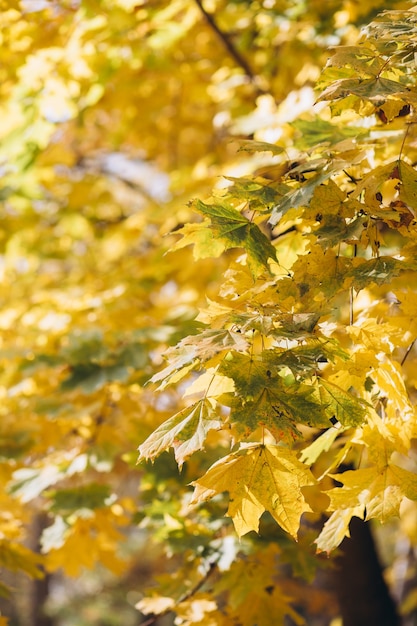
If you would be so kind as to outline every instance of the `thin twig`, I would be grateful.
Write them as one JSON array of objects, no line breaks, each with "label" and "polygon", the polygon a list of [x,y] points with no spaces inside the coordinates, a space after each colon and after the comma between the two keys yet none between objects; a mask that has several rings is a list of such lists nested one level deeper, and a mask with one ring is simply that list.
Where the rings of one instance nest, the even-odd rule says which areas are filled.
[{"label": "thin twig", "polygon": [[[177,602],[177,605],[187,600],[197,593],[200,589],[207,581],[215,569],[217,565],[217,561],[212,561],[209,565],[208,569],[204,576],[198,581],[194,587],[180,597]],[[174,609],[168,609],[158,614],[151,615],[149,619],[141,623],[141,626],[152,626],[160,618],[170,613],[174,612]]]},{"label": "thin twig", "polygon": [[411,123],[408,123],[406,127],[402,142],[398,159],[399,163],[401,160],[401,159],[405,143],[410,129]]},{"label": "thin twig", "polygon": [[[349,322],[351,326],[353,325],[354,321],[354,314],[353,310],[354,302],[354,289],[352,285],[349,290]],[[354,259],[357,255],[357,246],[358,245],[354,244],[353,249],[353,257]]]},{"label": "thin twig", "polygon": [[260,95],[266,93],[257,83],[257,78],[246,60],[236,48],[226,33],[221,30],[215,20],[212,14],[206,11],[201,0],[194,0],[203,15],[207,23],[220,39],[230,55],[237,65],[241,67],[251,83],[254,84]]},{"label": "thin twig", "polygon": [[408,347],[402,360],[401,361],[400,366],[404,365],[405,362],[413,347],[416,341],[416,339],[414,339]]}]

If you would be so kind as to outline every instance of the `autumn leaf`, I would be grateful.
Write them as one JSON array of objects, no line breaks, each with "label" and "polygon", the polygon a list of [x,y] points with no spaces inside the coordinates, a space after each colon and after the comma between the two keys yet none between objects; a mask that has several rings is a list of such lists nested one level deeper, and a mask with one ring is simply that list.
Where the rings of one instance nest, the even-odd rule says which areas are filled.
[{"label": "autumn leaf", "polygon": [[391,257],[381,257],[367,260],[363,259],[353,260],[352,267],[346,274],[347,278],[353,285],[356,290],[360,290],[372,284],[381,285],[390,281],[395,277],[406,271],[411,269],[413,264],[404,260]]},{"label": "autumn leaf", "polygon": [[51,501],[51,510],[55,512],[64,510],[67,511],[82,509],[93,509],[105,506],[106,501],[111,495],[111,491],[110,486],[96,483],[92,483],[71,489],[50,490],[46,495]]},{"label": "autumn leaf", "polygon": [[230,421],[235,425],[237,432],[242,440],[261,427],[266,427],[276,440],[292,441],[300,437],[300,433],[297,427],[297,423],[300,419],[296,419],[293,414],[279,397],[274,395],[270,390],[264,389],[255,400],[243,403],[237,402],[237,406],[232,406]]},{"label": "autumn leaf", "polygon": [[403,160],[398,161],[398,170],[401,183],[399,194],[400,199],[404,202],[409,210],[412,211],[413,216],[415,217],[415,209],[417,197],[417,171],[409,164]]},{"label": "autumn leaf", "polygon": [[138,460],[147,459],[153,460],[162,452],[173,446],[176,460],[181,467],[188,456],[203,448],[208,431],[221,428],[222,422],[216,411],[216,404],[211,398],[205,398],[184,409],[166,421],[153,432],[139,448],[140,455]]},{"label": "autumn leaf", "polygon": [[374,48],[364,45],[359,46],[339,46],[333,49],[333,53],[328,62],[327,66],[343,68],[348,67],[363,76],[377,76],[383,67],[385,62],[379,56]]},{"label": "autumn leaf", "polygon": [[72,523],[64,526],[59,532],[61,536],[59,541],[54,544],[50,541],[44,544],[44,560],[46,571],[53,571],[61,567],[68,576],[78,576],[83,568],[91,569],[96,562],[100,562],[116,575],[120,576],[126,567],[126,561],[118,556],[115,552],[115,544],[122,539],[122,535],[113,525],[112,511],[103,509],[85,517],[81,516],[73,518]]},{"label": "autumn leaf", "polygon": [[366,508],[366,519],[375,517],[384,523],[399,513],[399,508],[403,495],[400,487],[394,477],[389,465],[377,472],[374,467],[347,471],[337,476],[337,480],[343,483],[343,487],[330,490],[327,494],[331,499],[331,507],[338,509],[345,505],[349,507],[361,505]]},{"label": "autumn leaf", "polygon": [[291,209],[308,205],[316,188],[321,184],[330,178],[330,176],[339,168],[336,166],[322,167],[322,169],[317,171],[315,175],[308,179],[304,184],[285,194],[273,209],[269,221],[273,226],[277,225],[281,218]]},{"label": "autumn leaf", "polygon": [[98,547],[91,534],[92,528],[89,520],[82,520],[78,519],[72,528],[67,529],[65,538],[61,545],[56,547],[52,547],[45,556],[45,567],[49,572],[62,567],[66,574],[70,576],[77,576],[83,568],[92,568],[98,557]]},{"label": "autumn leaf", "polygon": [[256,555],[249,555],[243,560],[235,560],[229,569],[222,576],[216,586],[217,590],[228,598],[229,612],[229,617],[237,619],[247,626],[252,626],[253,622],[268,626],[273,614],[275,623],[283,626],[285,622],[285,616],[290,616],[295,624],[303,625],[304,621],[300,614],[293,608],[290,597],[281,588],[280,581],[276,581],[276,565],[282,555],[274,544],[265,549],[260,549]]},{"label": "autumn leaf", "polygon": [[247,206],[246,211],[256,211],[262,214],[267,213],[282,196],[281,189],[282,185],[278,184],[278,190],[275,183],[259,176],[247,178],[238,178],[227,176],[226,179],[234,184],[228,190],[226,197],[232,199],[235,204],[237,199],[241,199]]},{"label": "autumn leaf", "polygon": [[178,381],[189,372],[196,362],[204,362],[209,360],[215,355],[224,351],[227,352],[233,349],[245,351],[249,345],[247,339],[240,333],[233,330],[225,329],[215,329],[207,328],[195,336],[189,336],[181,340],[175,347],[167,349],[165,353],[165,358],[169,361],[169,365],[159,372],[153,375],[149,381],[154,383],[162,381],[159,389],[164,389],[167,385]]},{"label": "autumn leaf", "polygon": [[216,239],[221,240],[226,249],[233,248],[243,248],[246,252],[248,256],[248,263],[254,275],[259,275],[264,269],[268,269],[269,265],[269,259],[276,260],[276,251],[268,239],[261,231],[257,225],[235,209],[226,205],[216,204],[210,205],[197,200],[194,204],[197,211],[210,219],[210,226]]},{"label": "autumn leaf", "polygon": [[325,552],[329,553],[339,546],[345,537],[350,537],[349,527],[352,517],[358,517],[363,520],[364,508],[362,504],[355,507],[348,507],[334,511],[324,525],[322,530],[315,542],[316,543],[318,552]]},{"label": "autumn leaf", "polygon": [[243,151],[251,153],[256,152],[270,152],[275,155],[281,154],[285,149],[277,145],[266,142],[253,140],[239,140],[239,151]]},{"label": "autumn leaf", "polygon": [[184,227],[177,232],[185,236],[174,245],[173,250],[177,250],[191,244],[196,245],[195,258],[204,258],[208,256],[217,256],[225,250],[233,248],[241,248],[247,253],[248,263],[252,273],[256,276],[269,267],[269,259],[276,260],[276,253],[275,249],[269,240],[262,232],[257,225],[235,209],[225,204],[206,204],[197,199],[194,203],[194,208],[207,219],[202,223]]},{"label": "autumn leaf", "polygon": [[162,614],[173,609],[175,606],[175,602],[172,598],[160,596],[149,596],[139,601],[135,606],[139,610],[146,615],[149,614]]},{"label": "autumn leaf", "polygon": [[217,603],[210,594],[205,594],[200,592],[189,599],[186,599],[177,604],[175,611],[177,616],[177,620],[181,620],[187,624],[196,624],[207,623],[210,619],[211,615],[217,608]]},{"label": "autumn leaf", "polygon": [[351,94],[373,102],[380,107],[383,104],[392,96],[398,96],[405,101],[407,101],[410,89],[398,82],[378,76],[374,78],[364,79],[357,78],[343,79],[335,82],[323,91],[318,100],[318,101],[329,100],[334,100],[340,98],[344,98]]},{"label": "autumn leaf", "polygon": [[23,546],[15,541],[10,541],[4,538],[0,540],[0,566],[14,572],[23,572],[35,579],[39,579],[43,577],[43,573],[41,569],[43,562],[42,557],[35,553],[27,547]]},{"label": "autumn leaf", "polygon": [[217,368],[209,368],[191,383],[187,388],[184,394],[185,399],[187,397],[204,394],[204,397],[209,398],[221,398],[224,394],[228,394],[234,391],[234,381],[228,377],[222,376],[217,374]]},{"label": "autumn leaf", "polygon": [[217,238],[211,226],[211,221],[207,219],[200,223],[190,223],[177,230],[176,233],[181,235],[181,238],[172,246],[171,251],[179,250],[189,245],[193,245],[193,256],[195,260],[204,259],[208,257],[217,258],[226,250],[226,244],[224,240]]},{"label": "autumn leaf", "polygon": [[417,479],[415,474],[391,463],[387,463],[384,467],[379,468],[371,467],[347,471],[332,477],[342,483],[344,487],[337,487],[326,492],[330,499],[330,508],[333,512],[317,541],[318,548],[329,551],[337,545],[336,541],[341,541],[347,532],[350,515],[364,516],[367,520],[375,518],[383,523],[399,515],[401,503],[405,497],[413,500],[417,500]]},{"label": "autumn leaf", "polygon": [[302,487],[315,483],[314,479],[308,468],[301,463],[293,452],[280,446],[254,444],[247,447],[242,447],[239,451],[221,459],[210,468],[204,476],[192,483],[195,487],[193,502],[198,503],[209,499],[217,494],[228,490],[230,498],[227,515],[232,518],[239,538],[252,530],[257,532],[259,528],[259,519],[264,511],[268,511],[278,524],[292,536],[296,538],[302,513],[310,510],[302,493]]},{"label": "autumn leaf", "polygon": [[342,426],[358,426],[366,419],[366,404],[356,397],[335,384],[321,377],[316,386],[317,392],[320,399],[329,418],[333,417],[339,421]]},{"label": "autumn leaf", "polygon": [[236,612],[242,626],[251,626],[255,623],[261,626],[269,626],[271,622],[271,615],[274,615],[274,623],[278,626],[284,626],[289,615],[295,625],[302,626],[305,622],[301,615],[292,608],[286,595],[280,592],[278,586],[272,584],[268,587],[255,591],[255,586],[253,583],[252,586],[247,588],[247,592],[244,597],[244,601],[239,606],[239,608]]},{"label": "autumn leaf", "polygon": [[308,466],[316,462],[320,455],[324,452],[328,452],[341,432],[344,432],[339,429],[333,428],[328,428],[309,445],[303,449],[299,459]]},{"label": "autumn leaf", "polygon": [[322,119],[306,120],[298,119],[291,123],[300,136],[296,139],[296,145],[302,150],[307,150],[323,143],[328,143],[332,145],[348,138],[352,138],[365,135],[368,132],[364,129],[359,127],[351,127],[347,126],[343,127]]}]

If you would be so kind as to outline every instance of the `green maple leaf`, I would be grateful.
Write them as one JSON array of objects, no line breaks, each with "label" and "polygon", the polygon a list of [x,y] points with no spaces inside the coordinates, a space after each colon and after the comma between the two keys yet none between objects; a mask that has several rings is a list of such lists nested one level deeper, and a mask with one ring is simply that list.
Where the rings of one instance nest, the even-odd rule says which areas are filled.
[{"label": "green maple leaf", "polygon": [[364,289],[372,284],[381,285],[390,282],[392,278],[398,276],[405,271],[413,268],[414,262],[408,262],[388,256],[381,256],[369,260],[357,258],[353,260],[355,266],[348,270],[345,275],[348,281],[352,278],[352,284],[356,290]]},{"label": "green maple leaf", "polygon": [[269,259],[276,260],[276,253],[275,249],[269,240],[262,232],[256,224],[252,222],[234,208],[217,204],[209,205],[197,200],[195,204],[196,209],[211,221],[211,228],[216,238],[220,238],[225,246],[225,249],[234,248],[243,248],[248,256],[248,264],[252,271],[256,275],[261,273],[264,269],[270,267],[268,263]]},{"label": "green maple leaf", "polygon": [[235,199],[237,198],[248,202],[251,210],[255,210],[259,212],[264,212],[269,210],[278,201],[282,194],[274,188],[273,183],[267,179],[253,178],[238,178],[227,176],[226,179],[234,183],[228,190],[227,197]]},{"label": "green maple leaf", "polygon": [[276,251],[270,241],[262,232],[257,225],[248,219],[241,213],[232,207],[222,204],[206,204],[199,200],[195,200],[193,207],[207,219],[202,223],[192,225],[177,231],[185,237],[174,245],[173,250],[192,244],[199,246],[196,250],[197,258],[202,258],[206,256],[218,256],[225,250],[235,248],[241,248],[247,253],[248,265],[253,275],[257,276],[269,267],[269,259],[276,260]]},{"label": "green maple leaf", "polygon": [[243,354],[233,351],[228,354],[219,367],[219,373],[233,379],[237,394],[243,398],[250,401],[259,395],[267,383],[268,377],[268,365],[260,358],[254,358],[247,354]]},{"label": "green maple leaf", "polygon": [[369,47],[363,46],[340,46],[336,48],[332,56],[329,60],[327,66],[337,67],[341,68],[347,66],[354,70],[356,75],[369,76],[377,76],[384,65],[384,61],[375,49]]},{"label": "green maple leaf", "polygon": [[321,378],[316,385],[317,394],[329,418],[334,417],[344,426],[357,426],[363,423],[366,417],[366,404],[354,396],[337,385]]},{"label": "green maple leaf", "polygon": [[332,145],[349,138],[354,138],[368,134],[368,130],[358,127],[345,126],[341,127],[325,120],[317,118],[313,120],[306,120],[300,119],[291,123],[291,126],[296,129],[300,135],[295,141],[296,146],[301,150],[307,150],[324,143]]},{"label": "green maple leaf", "polygon": [[238,142],[240,143],[239,151],[243,151],[251,153],[262,152],[270,152],[274,155],[281,154],[285,149],[277,145],[266,142],[253,140],[242,140]]},{"label": "green maple leaf", "polygon": [[293,208],[297,208],[301,206],[308,206],[316,188],[331,177],[333,173],[342,168],[337,165],[329,165],[320,170],[300,186],[285,194],[273,209],[269,221],[273,226],[277,225],[283,215]]},{"label": "green maple leaf", "polygon": [[400,97],[406,101],[410,99],[411,95],[408,87],[399,82],[377,76],[376,78],[363,79],[357,78],[341,79],[334,82],[324,90],[317,101],[334,100],[352,95],[368,100],[378,105],[382,104],[391,97],[396,96]]},{"label": "green maple leaf", "polygon": [[182,410],[159,426],[139,447],[139,461],[145,459],[153,460],[161,453],[171,447],[174,449],[175,457],[180,468],[186,459],[196,451],[203,448],[208,431],[221,428],[222,422],[215,411],[215,404],[212,400],[205,398]]},{"label": "green maple leaf", "polygon": [[301,375],[305,378],[309,372],[313,372],[317,370],[319,361],[327,361],[327,356],[325,356],[325,351],[321,348],[320,343],[313,341],[302,345],[298,345],[287,350],[276,348],[265,352],[265,359],[269,362],[271,366],[286,368],[290,369],[294,376]]},{"label": "green maple leaf", "polygon": [[246,437],[249,434],[257,430],[260,426],[264,426],[274,436],[276,440],[286,440],[291,441],[301,436],[296,426],[296,421],[291,411],[280,400],[277,396],[274,396],[270,390],[264,389],[255,400],[242,403],[238,402],[238,406],[232,408],[230,419],[236,426],[237,432]]},{"label": "green maple leaf", "polygon": [[219,257],[224,251],[226,247],[225,242],[217,238],[214,232],[210,227],[210,222],[208,219],[200,223],[190,223],[177,230],[175,234],[179,234],[183,237],[171,247],[172,251],[181,249],[189,245],[193,245],[193,257],[197,260],[210,257],[215,258]]},{"label": "green maple leaf", "polygon": [[[281,362],[281,356],[291,356],[291,351],[285,352],[268,350],[263,352],[260,358],[254,358],[249,355],[231,352],[219,367],[219,372],[234,381],[236,395],[231,404],[232,411],[231,419],[236,425],[238,432],[244,435],[254,431],[260,426],[264,426],[273,434],[276,439],[293,439],[299,435],[296,424],[303,423],[318,427],[328,426],[329,415],[325,412],[323,403],[315,397],[313,387],[294,382],[288,386],[279,374],[280,370],[288,366],[285,358]],[[322,351],[317,351],[314,355],[321,355]],[[301,367],[302,363],[298,362],[296,367]]]},{"label": "green maple leaf", "polygon": [[288,367],[295,376],[302,375],[317,371],[318,364],[329,361],[334,361],[336,357],[345,361],[349,359],[348,353],[340,348],[336,342],[326,339],[322,340],[316,337],[312,337],[307,339],[305,343],[286,350],[276,348],[263,352],[263,359],[268,362],[270,366],[281,367]]},{"label": "green maple leaf", "polygon": [[309,469],[298,460],[294,452],[278,445],[259,445],[255,444],[244,448],[218,461],[208,470],[204,476],[192,483],[195,487],[193,498],[194,503],[205,501],[222,492],[229,492],[229,502],[228,515],[232,518],[239,538],[252,530],[257,532],[259,528],[259,520],[264,511],[268,511],[278,524],[293,537],[297,536],[301,515],[310,509],[304,498],[302,487],[315,484],[315,480]]},{"label": "green maple leaf", "polygon": [[54,512],[76,510],[84,508],[89,509],[99,508],[105,506],[107,500],[111,494],[111,490],[109,485],[94,483],[89,484],[66,489],[54,490],[47,493],[52,502],[51,509]]},{"label": "green maple leaf", "polygon": [[277,394],[277,398],[285,409],[292,414],[294,420],[300,423],[316,427],[325,427],[329,426],[328,420],[328,416],[325,411],[323,405],[317,401],[310,385],[294,384],[287,388],[283,385]]},{"label": "green maple leaf", "polygon": [[254,431],[261,426],[266,427],[277,440],[287,440],[291,441],[301,436],[296,425],[302,423],[317,427],[324,427],[329,425],[328,418],[325,414],[321,405],[309,399],[312,394],[312,387],[296,385],[294,390],[287,388],[277,381],[276,385],[271,385],[272,388],[264,388],[257,398],[251,401],[240,404],[236,407],[232,407],[231,420],[236,424],[237,430],[245,435]]}]

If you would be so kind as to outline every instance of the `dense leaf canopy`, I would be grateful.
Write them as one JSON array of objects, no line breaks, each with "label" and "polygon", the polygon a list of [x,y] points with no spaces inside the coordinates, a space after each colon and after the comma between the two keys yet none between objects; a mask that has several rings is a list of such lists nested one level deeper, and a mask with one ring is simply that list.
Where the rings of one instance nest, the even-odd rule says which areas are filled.
[{"label": "dense leaf canopy", "polygon": [[[87,577],[95,589],[120,584],[128,600],[125,623],[134,624],[141,611],[154,624],[159,614],[173,614],[176,624],[264,626],[305,622],[317,612],[330,621],[339,614],[320,588],[305,592],[323,562],[320,552],[331,554],[348,535],[352,517],[382,522],[381,536],[389,545],[389,576],[395,584],[399,537],[412,551],[416,548],[417,480],[415,459],[417,332],[417,180],[416,103],[417,10],[411,1],[375,1],[225,0],[12,0],[0,12],[2,55],[0,90],[1,245],[0,498],[0,593],[7,595],[14,575],[47,576],[66,589],[62,600],[49,598],[48,612],[67,625],[98,624],[109,605],[96,618],[70,612],[75,585],[62,580]],[[405,615],[416,611],[416,588],[398,593]],[[138,561],[157,581],[149,592],[138,577]],[[12,594],[4,615],[23,611]]]}]

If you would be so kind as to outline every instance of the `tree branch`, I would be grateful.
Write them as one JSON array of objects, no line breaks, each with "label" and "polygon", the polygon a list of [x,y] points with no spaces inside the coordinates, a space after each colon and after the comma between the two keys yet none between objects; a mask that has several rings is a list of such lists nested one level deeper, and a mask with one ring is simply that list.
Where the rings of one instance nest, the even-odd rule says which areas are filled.
[{"label": "tree branch", "polygon": [[219,28],[212,14],[206,11],[201,0],[194,0],[208,24],[222,42],[230,55],[238,66],[242,69],[249,80],[256,88],[259,94],[259,95],[268,93],[260,87],[257,83],[258,82],[257,77],[254,73],[246,60],[235,47],[228,35]]}]

